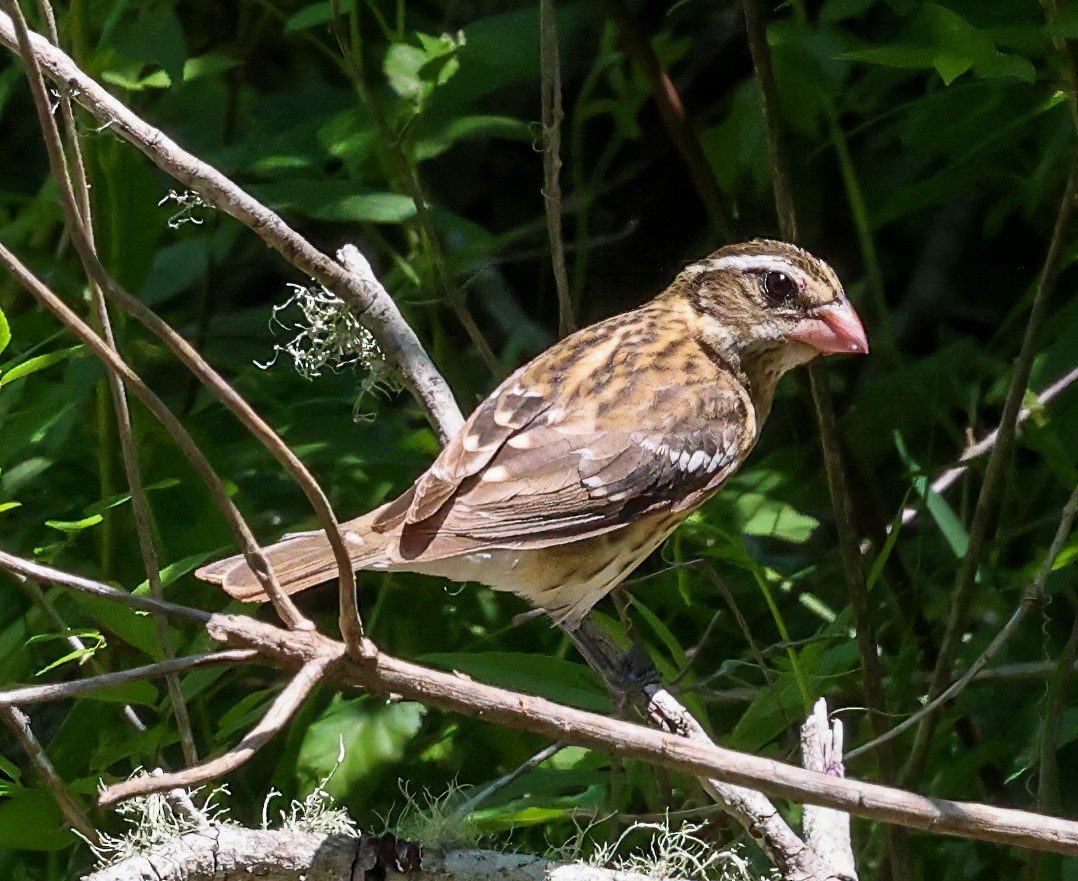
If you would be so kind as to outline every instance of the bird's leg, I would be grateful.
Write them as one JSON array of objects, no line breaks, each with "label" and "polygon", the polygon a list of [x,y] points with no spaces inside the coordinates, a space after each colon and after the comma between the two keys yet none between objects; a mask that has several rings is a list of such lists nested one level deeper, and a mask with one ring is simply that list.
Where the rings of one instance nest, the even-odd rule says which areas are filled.
[{"label": "bird's leg", "polygon": [[642,693],[644,688],[658,680],[658,674],[646,653],[635,641],[628,652],[624,652],[613,640],[606,630],[600,626],[590,616],[584,618],[575,628],[565,627],[565,631],[587,663],[602,676],[610,692],[620,706],[631,702]]}]

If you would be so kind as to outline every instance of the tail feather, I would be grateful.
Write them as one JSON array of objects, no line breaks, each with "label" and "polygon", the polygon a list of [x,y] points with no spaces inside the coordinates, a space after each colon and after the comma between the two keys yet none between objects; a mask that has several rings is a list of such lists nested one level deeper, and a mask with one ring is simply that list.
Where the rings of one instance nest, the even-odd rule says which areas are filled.
[{"label": "tail feather", "polygon": [[[262,549],[285,593],[292,594],[337,577],[338,569],[330,544],[323,531],[293,534],[273,545]],[[249,602],[266,602],[268,598],[261,584],[241,554],[201,567],[195,574],[200,579],[219,584],[233,598]],[[342,532],[347,528],[352,540],[346,542],[354,570],[366,568],[385,560],[386,537],[362,528],[354,521],[341,526]],[[361,537],[363,544],[356,543],[354,537]]]}]

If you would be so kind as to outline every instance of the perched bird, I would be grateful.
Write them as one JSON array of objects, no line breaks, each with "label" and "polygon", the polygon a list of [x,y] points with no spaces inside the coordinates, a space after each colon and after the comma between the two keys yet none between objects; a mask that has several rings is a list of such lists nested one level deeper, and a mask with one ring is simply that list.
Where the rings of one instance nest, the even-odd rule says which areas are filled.
[{"label": "perched bird", "polygon": [[[776,383],[785,372],[823,354],[869,352],[864,328],[830,265],[799,248],[781,241],[755,240],[725,247],[684,269],[661,294],[637,309],[600,322],[568,336],[516,371],[483,401],[426,472],[399,498],[339,526],[356,569],[411,571],[513,592],[573,628],[594,604],[632,572],[693,511],[719,490],[752,451],[770,409]],[[336,576],[336,566],[324,532],[291,535],[265,550],[286,592],[297,592]],[[268,599],[241,555],[206,566],[196,573],[242,601]]]}]

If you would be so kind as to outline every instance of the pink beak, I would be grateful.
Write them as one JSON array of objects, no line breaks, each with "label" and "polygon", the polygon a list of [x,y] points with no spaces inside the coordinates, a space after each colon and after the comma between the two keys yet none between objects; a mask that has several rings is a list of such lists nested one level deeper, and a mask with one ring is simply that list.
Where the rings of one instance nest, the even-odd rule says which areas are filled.
[{"label": "pink beak", "polygon": [[825,355],[841,353],[868,354],[869,350],[868,340],[862,323],[852,305],[844,297],[834,302],[813,310],[809,317],[799,322],[794,331],[788,335],[788,339],[802,342],[812,346]]}]

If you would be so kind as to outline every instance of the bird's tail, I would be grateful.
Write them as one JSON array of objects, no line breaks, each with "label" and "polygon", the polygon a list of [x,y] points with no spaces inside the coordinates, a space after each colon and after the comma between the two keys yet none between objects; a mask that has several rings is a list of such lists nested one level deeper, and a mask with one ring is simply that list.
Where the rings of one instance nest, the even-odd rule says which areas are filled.
[{"label": "bird's tail", "polygon": [[[284,591],[292,594],[337,577],[338,567],[329,542],[323,530],[289,535],[278,543],[265,547],[263,551]],[[249,602],[265,602],[269,598],[242,554],[201,567],[195,574],[200,579],[219,584],[233,598]],[[349,538],[345,541],[354,569],[385,566],[388,537],[371,530],[368,521],[378,511],[339,526],[342,534],[347,530]]]}]

